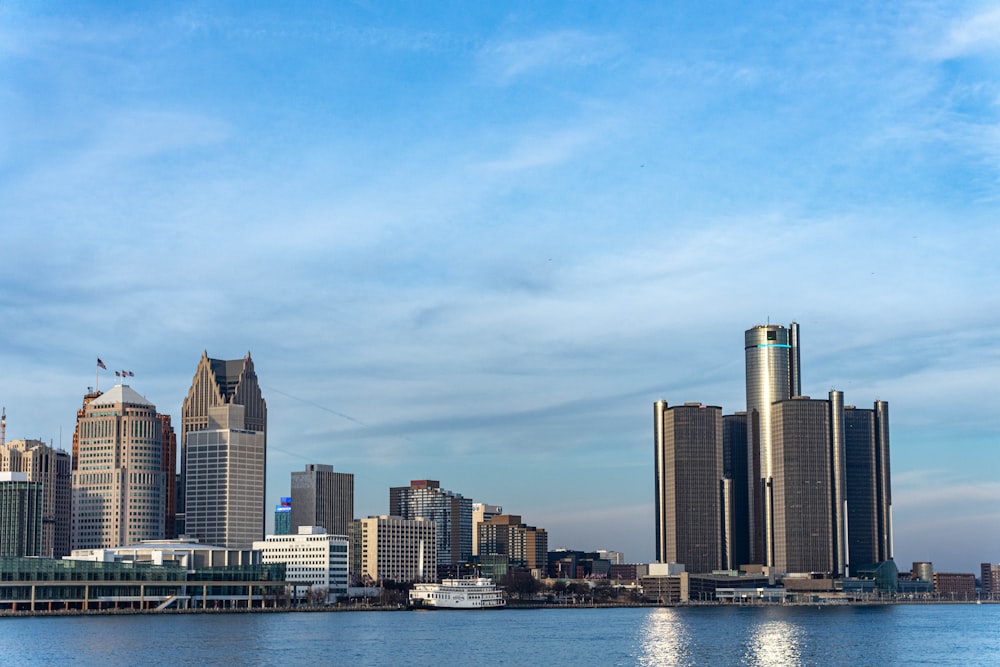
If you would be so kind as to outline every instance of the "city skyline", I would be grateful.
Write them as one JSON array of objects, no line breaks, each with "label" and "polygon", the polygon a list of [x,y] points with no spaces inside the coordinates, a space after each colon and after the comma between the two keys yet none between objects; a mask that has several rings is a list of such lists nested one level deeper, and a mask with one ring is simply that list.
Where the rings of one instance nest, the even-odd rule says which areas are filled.
[{"label": "city skyline", "polygon": [[650,402],[701,402],[731,413],[746,408],[742,331],[758,323],[797,321],[802,327],[802,391],[816,398],[840,389],[847,405],[891,404],[894,551],[898,563],[931,560],[939,570],[973,572],[1000,553],[998,523],[1000,328],[997,208],[1000,194],[996,61],[1000,53],[1000,10],[978,3],[906,3],[889,7],[747,7],[734,3],[665,8],[636,4],[540,9],[529,3],[431,8],[286,5],[274,9],[179,3],[124,12],[88,3],[0,7],[0,197],[5,236],[0,252],[0,315],[5,323],[0,390],[9,439],[35,438],[70,451],[76,412],[93,377],[94,358],[135,373],[128,383],[178,425],[192,365],[205,349],[222,360],[252,352],[268,404],[266,515],[289,490],[289,473],[318,462],[355,475],[357,516],[385,514],[387,488],[427,478],[545,526],[552,548],[615,549],[634,562],[654,557]]}]

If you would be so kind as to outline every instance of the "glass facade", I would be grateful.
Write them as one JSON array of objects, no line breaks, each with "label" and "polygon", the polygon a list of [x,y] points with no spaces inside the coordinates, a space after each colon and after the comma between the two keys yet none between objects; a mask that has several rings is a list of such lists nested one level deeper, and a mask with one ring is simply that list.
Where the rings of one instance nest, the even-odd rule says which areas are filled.
[{"label": "glass facade", "polygon": [[788,399],[798,393],[800,385],[799,368],[798,325],[794,323],[787,329],[780,325],[758,325],[745,332],[746,387],[748,430],[748,505],[750,541],[750,558],[754,562],[772,566],[774,557],[772,518],[774,459],[772,451],[772,407],[775,402]]},{"label": "glass facade", "polygon": [[723,511],[720,488],[723,478],[723,432],[721,408],[696,404],[681,405],[662,409],[661,441],[658,446],[658,457],[662,462],[662,484],[658,485],[656,503],[660,524],[657,531],[661,541],[658,545],[657,561],[664,563],[683,563],[688,572],[709,572],[722,568],[725,560],[723,549]]},{"label": "glass facade", "polygon": [[774,407],[773,472],[773,506],[774,566],[781,572],[832,572],[834,568],[833,501],[831,482],[829,401],[801,397],[776,403]]},{"label": "glass facade", "polygon": [[472,499],[466,498],[459,494],[440,489],[439,482],[432,480],[414,480],[409,487],[394,487],[390,489],[390,515],[397,516],[407,519],[423,518],[434,522],[437,527],[437,561],[439,565],[445,565],[469,562],[472,556]]}]

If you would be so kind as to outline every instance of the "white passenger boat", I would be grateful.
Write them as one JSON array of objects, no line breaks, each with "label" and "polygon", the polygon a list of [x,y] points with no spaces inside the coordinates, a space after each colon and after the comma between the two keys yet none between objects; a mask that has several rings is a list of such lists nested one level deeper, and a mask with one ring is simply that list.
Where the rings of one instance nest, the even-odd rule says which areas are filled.
[{"label": "white passenger boat", "polygon": [[489,609],[505,607],[506,599],[504,592],[488,577],[470,577],[459,579],[445,579],[438,583],[415,583],[409,594],[409,605],[414,608],[439,609]]}]

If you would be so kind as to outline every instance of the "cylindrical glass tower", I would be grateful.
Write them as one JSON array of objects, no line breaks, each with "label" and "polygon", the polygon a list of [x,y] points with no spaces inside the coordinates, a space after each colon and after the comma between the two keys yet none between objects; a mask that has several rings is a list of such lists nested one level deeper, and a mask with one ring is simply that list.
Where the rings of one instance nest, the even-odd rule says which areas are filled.
[{"label": "cylindrical glass tower", "polygon": [[757,325],[745,332],[748,469],[751,561],[769,566],[773,565],[772,504],[772,492],[773,464],[771,442],[772,405],[777,401],[790,399],[800,387],[798,341],[798,325],[793,323],[790,329],[780,325]]}]

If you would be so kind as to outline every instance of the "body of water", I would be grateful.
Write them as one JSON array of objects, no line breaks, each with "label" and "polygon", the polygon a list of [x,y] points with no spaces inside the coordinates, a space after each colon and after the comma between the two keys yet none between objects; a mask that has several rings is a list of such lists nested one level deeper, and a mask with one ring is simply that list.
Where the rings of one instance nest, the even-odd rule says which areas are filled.
[{"label": "body of water", "polygon": [[833,607],[795,606],[575,609],[467,611],[376,612],[0,618],[0,664],[9,665],[225,665],[407,665],[696,665],[1000,665],[1000,605],[978,605],[906,605]]}]

